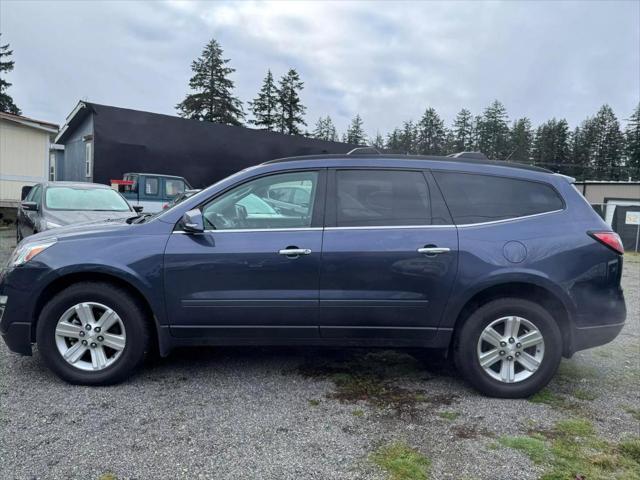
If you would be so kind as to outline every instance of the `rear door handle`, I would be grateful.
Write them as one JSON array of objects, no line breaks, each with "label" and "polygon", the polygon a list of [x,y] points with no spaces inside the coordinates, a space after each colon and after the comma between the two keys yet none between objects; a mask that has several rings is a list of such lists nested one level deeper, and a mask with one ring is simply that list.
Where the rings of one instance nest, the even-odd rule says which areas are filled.
[{"label": "rear door handle", "polygon": [[417,251],[419,253],[429,255],[433,255],[450,252],[450,248],[444,247],[424,247],[422,248],[418,248]]},{"label": "rear door handle", "polygon": [[308,255],[312,253],[311,249],[291,248],[285,248],[287,249],[282,249],[278,252],[280,255],[291,256]]}]

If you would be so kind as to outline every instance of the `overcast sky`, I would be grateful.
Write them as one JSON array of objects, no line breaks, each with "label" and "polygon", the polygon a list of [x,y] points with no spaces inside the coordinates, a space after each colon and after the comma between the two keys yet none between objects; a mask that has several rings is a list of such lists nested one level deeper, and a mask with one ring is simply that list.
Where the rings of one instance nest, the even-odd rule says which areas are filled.
[{"label": "overcast sky", "polygon": [[269,67],[278,78],[291,66],[297,69],[306,85],[302,95],[310,131],[319,115],[331,115],[341,132],[356,113],[362,114],[368,134],[384,133],[408,119],[418,119],[427,106],[434,106],[449,125],[459,108],[466,107],[478,115],[494,98],[503,101],[511,119],[527,115],[536,124],[553,117],[566,118],[573,127],[607,102],[621,119],[627,118],[640,100],[640,1],[515,2],[292,2],[260,3],[246,2],[22,1],[0,0],[0,43],[9,43],[14,51],[15,69],[6,79],[14,84],[9,91],[25,115],[62,124],[79,99],[123,107],[170,114],[188,91],[190,64],[210,38],[217,38],[235,70],[236,94],[245,102],[254,98]]}]

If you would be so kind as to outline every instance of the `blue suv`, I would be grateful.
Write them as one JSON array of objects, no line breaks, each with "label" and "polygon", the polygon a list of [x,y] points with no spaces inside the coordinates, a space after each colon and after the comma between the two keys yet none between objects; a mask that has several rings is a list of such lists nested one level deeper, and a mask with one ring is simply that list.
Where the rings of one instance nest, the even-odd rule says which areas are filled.
[{"label": "blue suv", "polygon": [[562,356],[611,341],[623,328],[626,312],[620,284],[624,252],[619,239],[573,186],[570,178],[530,166],[456,158],[356,154],[290,158],[266,163],[241,171],[158,214],[59,229],[34,235],[20,243],[0,276],[0,331],[10,350],[29,356],[34,341],[46,365],[67,382],[90,385],[112,384],[128,377],[151,349],[167,356],[173,347],[189,345],[311,345],[433,348],[446,350],[469,383],[488,396],[527,397],[542,388],[554,374]]}]

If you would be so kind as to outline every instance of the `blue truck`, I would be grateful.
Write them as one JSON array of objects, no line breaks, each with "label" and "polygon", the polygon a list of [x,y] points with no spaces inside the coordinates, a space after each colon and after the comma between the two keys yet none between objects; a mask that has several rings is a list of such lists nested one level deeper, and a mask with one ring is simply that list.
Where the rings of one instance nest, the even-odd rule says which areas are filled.
[{"label": "blue truck", "polygon": [[183,177],[170,175],[146,173],[125,173],[122,180],[112,180],[111,183],[127,200],[134,207],[138,206],[143,207],[144,212],[151,213],[160,211],[180,194],[192,188],[188,181]]}]

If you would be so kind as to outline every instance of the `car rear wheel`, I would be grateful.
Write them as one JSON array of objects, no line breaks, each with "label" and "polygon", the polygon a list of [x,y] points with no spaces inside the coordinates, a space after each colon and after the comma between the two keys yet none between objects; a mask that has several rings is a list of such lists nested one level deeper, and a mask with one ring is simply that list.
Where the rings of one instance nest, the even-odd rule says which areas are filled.
[{"label": "car rear wheel", "polygon": [[106,283],[88,282],[73,285],[59,293],[46,304],[41,313],[37,328],[37,342],[39,351],[48,366],[59,376],[70,383],[89,385],[104,385],[116,383],[128,377],[142,362],[149,343],[148,331],[143,310],[135,299],[127,291]]},{"label": "car rear wheel", "polygon": [[560,361],[562,352],[561,332],[553,317],[543,308],[537,304],[527,300],[516,298],[505,298],[486,303],[470,315],[457,331],[454,346],[454,360],[458,369],[468,382],[481,392],[490,396],[508,398],[528,397],[543,388],[550,380],[556,371]]}]

